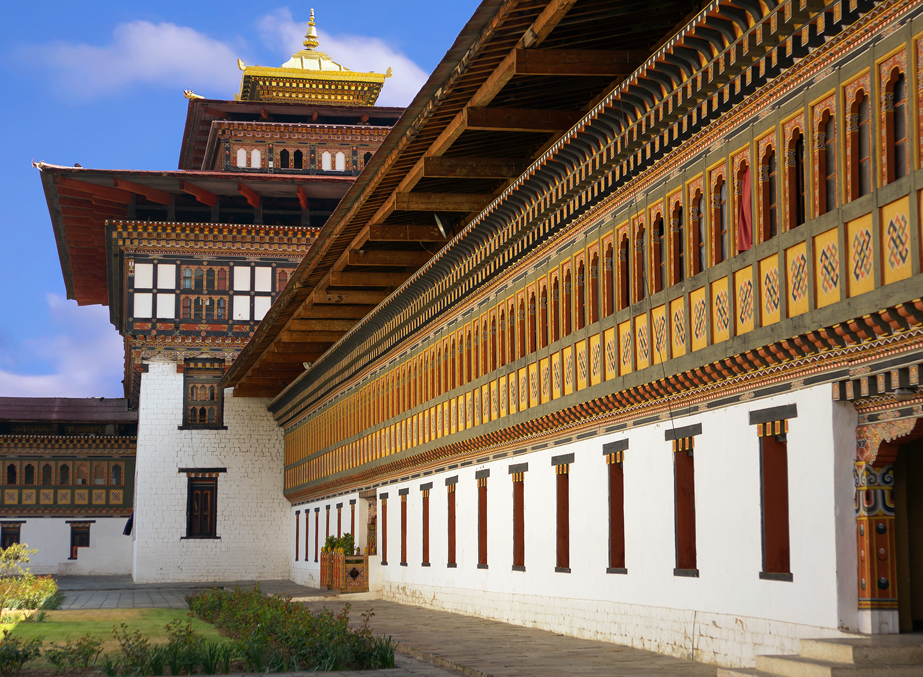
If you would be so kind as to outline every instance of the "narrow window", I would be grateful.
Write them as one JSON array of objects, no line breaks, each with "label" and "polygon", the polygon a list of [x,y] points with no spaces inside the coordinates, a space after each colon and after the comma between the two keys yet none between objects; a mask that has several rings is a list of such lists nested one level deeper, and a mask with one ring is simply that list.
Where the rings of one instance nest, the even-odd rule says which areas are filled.
[{"label": "narrow window", "polygon": [[59,485],[70,485],[70,469],[68,465],[61,465],[59,468]]},{"label": "narrow window", "polygon": [[618,310],[628,307],[630,291],[628,251],[629,246],[627,235],[623,234],[619,240],[618,253],[618,267],[617,276],[618,298]]},{"label": "narrow window", "polygon": [[561,318],[561,311],[560,286],[559,279],[555,277],[552,284],[550,321],[551,341],[553,343],[559,340],[561,336],[560,326]]},{"label": "narrow window", "polygon": [[217,478],[199,478],[189,477],[187,489],[187,538],[216,538]]},{"label": "narrow window", "polygon": [[430,509],[429,503],[430,491],[433,484],[429,483],[423,486],[422,491],[422,566],[430,566],[429,541],[429,531]]},{"label": "narrow window", "polygon": [[184,289],[191,290],[193,286],[192,283],[192,278],[193,274],[191,268],[182,268],[182,288]]},{"label": "narrow window", "polygon": [[761,481],[763,544],[763,574],[790,574],[789,514],[788,495],[787,450],[787,420],[758,424],[758,432],[760,438]]},{"label": "narrow window", "polygon": [[487,480],[490,472],[485,470],[476,472],[478,492],[478,568],[488,568],[487,557]]},{"label": "narrow window", "polygon": [[632,278],[634,283],[632,293],[633,301],[637,302],[643,299],[646,294],[645,260],[646,252],[644,228],[640,226],[636,230],[634,243],[634,254],[632,262]]},{"label": "narrow window", "polygon": [[548,344],[549,326],[548,328],[549,320],[548,306],[547,289],[547,285],[541,288],[540,301],[540,313],[538,322],[539,326],[540,339],[539,343],[541,347],[545,348]]},{"label": "narrow window", "polygon": [[48,486],[53,485],[53,470],[51,465],[46,463],[42,465],[41,479],[42,477],[41,486]]},{"label": "narrow window", "polygon": [[218,298],[216,301],[216,319],[221,320],[226,319],[226,300],[223,298]]},{"label": "narrow window", "polygon": [[301,150],[296,150],[293,155],[293,169],[303,169],[303,154]]},{"label": "narrow window", "polygon": [[456,499],[455,495],[457,476],[452,478],[447,479],[447,567],[452,568],[457,565],[456,558]]},{"label": "narrow window", "polygon": [[559,457],[554,457],[551,462],[555,465],[556,479],[556,564],[555,571],[569,573],[569,462],[566,462]]},{"label": "narrow window", "polygon": [[499,330],[498,336],[499,344],[498,350],[499,354],[499,366],[501,367],[505,366],[507,358],[506,343],[506,318],[505,309],[501,309],[500,313]]},{"label": "narrow window", "polygon": [[202,268],[194,268],[194,289],[197,291],[204,291],[204,272]]},{"label": "narrow window", "polygon": [[752,185],[750,168],[748,163],[744,160],[738,170],[735,185],[736,209],[736,249],[738,253],[748,250],[752,247],[753,242],[752,193]]},{"label": "narrow window", "polygon": [[209,268],[206,272],[206,291],[215,291],[215,269]]},{"label": "narrow window", "polygon": [[676,566],[675,575],[698,575],[696,558],[694,462],[693,450],[695,438],[690,436],[673,440],[675,480],[675,520]]},{"label": "narrow window", "polygon": [[330,537],[331,534],[330,529],[330,505],[325,505],[325,539]]},{"label": "narrow window", "polygon": [[592,324],[599,321],[599,260],[598,255],[594,252],[590,261],[589,290],[589,323]]},{"label": "narrow window", "polygon": [[856,168],[856,198],[870,193],[872,181],[871,176],[872,167],[871,154],[872,145],[871,140],[870,108],[869,97],[863,93],[859,93],[861,98],[858,102],[857,109],[856,154],[857,159]]},{"label": "narrow window", "polygon": [[112,484],[116,486],[121,486],[123,482],[122,471],[122,467],[118,464],[114,464],[112,467]]},{"label": "narrow window", "polygon": [[344,152],[337,152],[335,156],[335,167],[336,171],[346,171],[346,160]]},{"label": "narrow window", "polygon": [[363,157],[363,167],[367,166],[372,157],[372,153],[368,152],[366,152]]},{"label": "narrow window", "polygon": [[536,301],[534,292],[531,292],[529,297],[528,318],[528,327],[527,331],[528,337],[528,351],[530,354],[535,352],[536,348]]},{"label": "narrow window", "polygon": [[715,246],[714,258],[716,264],[727,259],[728,249],[728,219],[727,196],[727,185],[722,176],[718,181],[713,194],[714,207],[713,214],[713,223]]},{"label": "narrow window", "polygon": [[238,167],[247,167],[247,154],[245,149],[241,148],[237,150],[236,159],[236,163]]},{"label": "narrow window", "polygon": [[613,274],[614,270],[613,261],[613,248],[611,243],[607,243],[604,255],[603,297],[604,301],[604,311],[606,316],[612,315],[614,311],[614,297]]},{"label": "narrow window", "polygon": [[17,485],[17,466],[12,463],[7,466],[6,479],[6,485]]},{"label": "narrow window", "polygon": [[[280,152],[279,159],[279,164],[280,168],[285,169],[289,168],[290,159],[289,150],[284,149]],[[296,512],[296,524],[297,522],[297,515],[300,514]],[[296,562],[297,560],[297,547],[296,549]],[[297,534],[297,528],[296,531]]]},{"label": "narrow window", "polygon": [[[295,511],[294,517],[295,517],[295,544],[294,552],[295,556],[294,558],[296,562],[299,561],[300,547],[300,515],[301,511]],[[287,156],[286,161],[287,163]]]},{"label": "narrow window", "polygon": [[761,186],[763,190],[764,208],[764,224],[762,242],[775,237],[778,233],[778,210],[777,187],[777,163],[775,150],[770,147],[767,152],[763,167],[765,171],[765,179],[761,176]]},{"label": "narrow window", "polygon": [[627,444],[626,440],[604,446],[603,452],[606,456],[608,472],[609,496],[609,573],[627,573],[625,569],[624,503],[624,474],[623,470],[624,454]]},{"label": "narrow window", "polygon": [[586,311],[585,294],[586,280],[584,263],[581,259],[577,267],[576,286],[575,317],[576,321],[576,329],[579,330],[584,328],[586,320]]},{"label": "narrow window", "polygon": [[511,300],[508,306],[508,355],[509,353],[508,361],[512,362],[517,359],[516,350],[516,328],[517,318],[515,306],[515,302]]},{"label": "narrow window", "polygon": [[20,539],[21,523],[4,523],[0,528],[0,548],[5,549],[22,541]]},{"label": "narrow window", "polygon": [[342,503],[338,503],[336,506],[337,514],[337,537],[339,540],[342,536]]},{"label": "narrow window", "polygon": [[887,184],[908,174],[908,152],[906,79],[903,73],[897,72],[893,76],[885,97],[884,105],[886,132],[886,140],[889,149],[893,149],[889,154]]},{"label": "narrow window", "polygon": [[524,463],[523,465],[510,467],[513,483],[513,570],[525,571],[525,566],[524,554],[525,550],[524,519]]},{"label": "narrow window", "polygon": [[517,357],[522,357],[526,355],[526,318],[525,301],[521,298],[519,302],[518,321],[517,331],[518,343]]},{"label": "narrow window", "polygon": [[[490,372],[497,368],[497,330],[496,317],[492,317],[490,322],[489,349],[490,359],[488,367]],[[502,328],[501,330],[501,338],[502,336]]]},{"label": "narrow window", "polygon": [[818,214],[824,214],[836,208],[836,170],[835,147],[835,125],[833,117],[829,110],[824,112],[816,133],[815,151],[817,155],[817,175],[816,179],[818,192]]},{"label": "narrow window", "polygon": [[217,271],[217,289],[223,291],[227,290],[227,275],[228,273],[226,269],[222,268]]},{"label": "narrow window", "polygon": [[204,298],[204,311],[205,319],[208,320],[214,319],[215,310],[216,306],[214,300],[210,298]]},{"label": "narrow window", "polygon": [[672,261],[672,285],[684,280],[685,276],[685,259],[684,255],[685,245],[685,239],[683,225],[683,210],[681,204],[676,203],[671,217]]},{"label": "narrow window", "polygon": [[[318,562],[319,542],[319,508],[315,508],[315,527],[314,550],[314,563]],[[386,557],[383,557],[382,563],[386,565]]]},{"label": "narrow window", "polygon": [[33,464],[26,464],[24,468],[24,485],[35,485],[35,468]]},{"label": "narrow window", "polygon": [[466,342],[465,367],[465,377],[464,382],[467,383],[472,380],[472,341],[471,330],[469,329],[467,333]]},{"label": "narrow window", "polygon": [[400,489],[400,506],[401,534],[401,546],[400,566],[407,566],[407,489]]},{"label": "narrow window", "polygon": [[387,536],[388,532],[387,505],[387,493],[380,495],[381,501],[381,508],[382,518],[381,522],[382,526],[381,535],[381,565],[387,565],[387,550],[388,540]]},{"label": "narrow window", "polygon": [[562,319],[563,323],[563,335],[566,336],[570,335],[572,331],[572,291],[571,272],[568,268],[565,273],[564,282],[563,305]]},{"label": "narrow window", "polygon": [[652,240],[652,259],[654,266],[652,277],[654,293],[660,293],[667,285],[667,255],[668,243],[665,236],[664,220],[662,215],[658,214],[652,226],[651,232]]},{"label": "narrow window", "polygon": [[488,374],[488,355],[489,351],[488,346],[489,338],[487,321],[486,319],[482,322],[481,329],[481,368],[480,375]]},{"label": "narrow window", "polygon": [[82,547],[90,547],[90,522],[85,522],[79,523],[73,522],[70,523],[71,529],[71,555],[68,559],[75,560],[78,556],[78,549]]},{"label": "narrow window", "polygon": [[304,561],[307,562],[309,561],[310,525],[310,510],[306,509],[304,514],[305,520],[305,529],[304,552]]},{"label": "narrow window", "polygon": [[326,151],[323,152],[321,157],[322,161],[322,171],[332,171],[332,157],[330,152]]},{"label": "narrow window", "polygon": [[261,168],[261,150],[253,150],[251,154],[251,168]]},{"label": "narrow window", "polygon": [[694,263],[695,267],[693,274],[697,274],[705,270],[707,266],[707,233],[705,203],[704,197],[699,191],[694,200],[692,216],[694,223],[694,227],[693,234],[695,238],[693,249],[695,253]]},{"label": "narrow window", "polygon": [[788,228],[793,228],[802,225],[805,221],[805,177],[804,154],[804,137],[800,130],[796,130],[789,144],[789,148],[786,154],[786,169],[788,178],[789,217]]},{"label": "narrow window", "polygon": [[449,383],[447,389],[454,389],[456,386],[456,340],[453,338],[451,342],[450,367],[448,374],[449,378]]},{"label": "narrow window", "polygon": [[192,303],[190,297],[182,297],[181,302],[181,319],[191,319],[192,310],[191,309]]}]

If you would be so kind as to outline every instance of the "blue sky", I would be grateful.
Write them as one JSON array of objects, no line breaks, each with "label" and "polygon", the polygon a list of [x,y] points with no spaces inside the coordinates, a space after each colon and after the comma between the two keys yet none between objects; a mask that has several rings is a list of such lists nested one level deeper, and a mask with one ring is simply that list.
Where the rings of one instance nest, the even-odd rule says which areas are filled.
[{"label": "blue sky", "polygon": [[31,166],[31,160],[93,168],[176,169],[187,103],[181,92],[187,88],[209,98],[232,99],[239,83],[236,57],[248,64],[279,66],[298,48],[313,4],[320,37],[320,49],[353,70],[395,71],[378,101],[383,105],[407,105],[478,5],[476,0],[376,2],[361,0],[304,4],[162,0],[156,3],[108,2],[17,2],[5,9],[4,36],[0,43],[0,60],[6,92],[0,105],[0,117],[5,133],[0,159],[5,207],[0,232],[0,396],[122,396],[122,341],[108,320],[108,310],[101,306],[80,307],[65,298],[63,279],[38,171]]}]

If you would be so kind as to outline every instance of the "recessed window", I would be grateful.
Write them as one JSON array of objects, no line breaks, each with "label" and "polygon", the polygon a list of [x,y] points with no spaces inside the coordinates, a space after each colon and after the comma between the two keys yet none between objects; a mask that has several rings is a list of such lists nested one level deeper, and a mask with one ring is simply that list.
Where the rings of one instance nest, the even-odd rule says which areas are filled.
[{"label": "recessed window", "polygon": [[184,428],[223,428],[223,392],[218,384],[224,372],[224,361],[220,359],[191,358],[185,361],[184,372]]},{"label": "recessed window", "polygon": [[0,527],[0,548],[5,549],[21,542],[21,523],[3,523]]},{"label": "recessed window", "polygon": [[187,491],[187,527],[186,538],[216,538],[217,484],[217,478],[199,477],[189,477]]},{"label": "recessed window", "polygon": [[74,560],[78,559],[78,554],[79,548],[90,547],[90,522],[70,522],[71,529],[70,544],[71,554],[69,559]]}]

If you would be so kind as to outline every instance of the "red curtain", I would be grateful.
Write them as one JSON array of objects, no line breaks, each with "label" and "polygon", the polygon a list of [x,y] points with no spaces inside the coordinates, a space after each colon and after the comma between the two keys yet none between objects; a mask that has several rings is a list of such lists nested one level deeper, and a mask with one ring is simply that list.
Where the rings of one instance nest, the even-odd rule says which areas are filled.
[{"label": "red curtain", "polygon": [[742,252],[751,248],[752,244],[752,226],[751,189],[750,168],[748,165],[744,170],[740,179],[741,190],[737,205],[737,251]]}]

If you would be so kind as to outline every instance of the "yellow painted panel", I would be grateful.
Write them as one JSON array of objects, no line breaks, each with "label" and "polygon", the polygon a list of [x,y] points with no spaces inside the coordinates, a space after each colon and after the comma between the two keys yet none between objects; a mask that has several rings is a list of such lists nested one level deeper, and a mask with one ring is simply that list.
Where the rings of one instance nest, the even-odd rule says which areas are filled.
[{"label": "yellow painted panel", "polygon": [[590,375],[590,381],[591,385],[597,385],[602,382],[602,374],[603,370],[601,348],[601,334],[594,334],[589,339],[589,353]]},{"label": "yellow painted panel", "polygon": [[508,404],[508,410],[510,414],[515,414],[518,409],[518,379],[517,372],[515,370],[507,376]]},{"label": "yellow painted panel", "polygon": [[660,364],[668,359],[668,351],[669,335],[666,308],[663,304],[652,309],[651,314],[652,328],[651,355],[653,364]]},{"label": "yellow painted panel", "polygon": [[540,382],[540,401],[543,405],[551,400],[551,385],[550,362],[550,358],[544,358],[540,360],[538,367]]},{"label": "yellow painted panel", "polygon": [[670,302],[669,320],[672,352],[674,358],[682,356],[686,354],[686,330],[684,298],[680,297]]},{"label": "yellow painted panel", "polygon": [[465,409],[465,395],[459,395],[456,399],[455,406],[453,410],[453,432],[457,431],[460,432],[464,431],[465,427],[465,417],[464,413]]},{"label": "yellow painted panel", "polygon": [[872,214],[868,214],[846,223],[846,245],[848,256],[846,267],[847,271],[847,294],[849,298],[874,289],[874,263],[872,233]]},{"label": "yellow painted panel", "polygon": [[581,340],[575,344],[576,380],[576,384],[577,390],[581,390],[587,387],[588,379],[587,356],[586,340]]},{"label": "yellow painted panel", "polygon": [[503,375],[498,378],[497,382],[499,414],[499,418],[503,418],[506,417],[508,410],[508,388],[506,375]]},{"label": "yellow painted panel", "polygon": [[575,376],[573,346],[566,346],[562,351],[564,390],[565,395],[570,394],[574,392],[574,374]]},{"label": "yellow painted panel", "polygon": [[486,423],[490,421],[491,402],[490,393],[490,384],[484,384],[481,388],[481,424]]},{"label": "yellow painted panel", "polygon": [[699,350],[707,346],[707,329],[708,325],[707,314],[708,316],[705,288],[703,287],[690,293],[690,299],[691,347],[692,351]]},{"label": "yellow painted panel", "polygon": [[562,383],[561,360],[561,355],[560,351],[556,351],[551,356],[552,386],[552,391],[551,393],[552,399],[557,399],[561,397],[563,384]]},{"label": "yellow painted panel", "polygon": [[618,353],[616,345],[616,337],[615,328],[610,328],[605,330],[604,335],[605,354],[604,369],[604,375],[606,380],[610,380],[618,376]]},{"label": "yellow painted panel", "polygon": [[838,239],[838,228],[833,228],[813,238],[813,248],[815,260],[814,271],[815,306],[820,308],[839,301],[842,286],[839,277],[840,263]]},{"label": "yellow painted panel", "polygon": [[424,416],[424,421],[423,432],[424,430],[423,441],[425,442],[429,442],[431,438],[430,434],[431,428],[431,424],[434,420],[431,409],[428,409],[423,412]]},{"label": "yellow painted panel", "polygon": [[650,336],[647,317],[646,315],[639,315],[634,319],[635,331],[636,358],[635,365],[636,370],[640,370],[650,366]]},{"label": "yellow painted panel", "polygon": [[522,412],[529,408],[529,395],[528,372],[527,367],[523,367],[518,370],[518,384],[517,386],[519,398],[519,411]]},{"label": "yellow painted panel", "polygon": [[785,250],[785,258],[788,300],[788,317],[793,317],[809,311],[808,278],[806,251],[806,243],[802,242]]},{"label": "yellow painted panel", "polygon": [[740,335],[754,329],[754,298],[752,277],[753,273],[753,266],[748,266],[734,273],[734,284],[736,305],[735,322],[735,334]]},{"label": "yellow painted panel", "polygon": [[715,281],[710,286],[710,290],[712,314],[712,343],[714,344],[730,339],[730,302],[728,292],[728,281],[726,277]]},{"label": "yellow painted panel", "polygon": [[623,375],[632,372],[633,344],[633,333],[630,321],[625,321],[617,326],[618,338],[619,373]]},{"label": "yellow painted panel", "polygon": [[530,408],[539,405],[539,382],[538,363],[532,363],[528,365],[529,378],[528,387],[528,400]]},{"label": "yellow painted panel", "polygon": [[761,319],[761,326],[766,326],[778,322],[781,318],[780,309],[781,287],[778,266],[778,257],[774,255],[759,261],[759,276]]},{"label": "yellow painted panel", "polygon": [[908,203],[910,199],[906,196],[881,208],[880,219],[880,228],[882,284],[888,284],[911,277],[911,247]]}]

